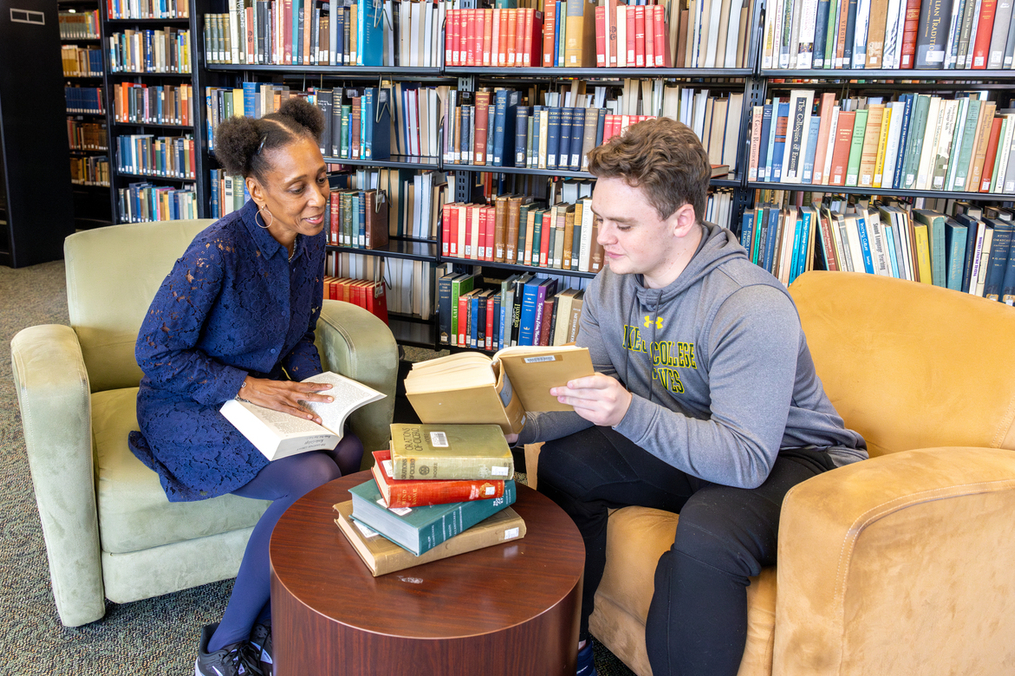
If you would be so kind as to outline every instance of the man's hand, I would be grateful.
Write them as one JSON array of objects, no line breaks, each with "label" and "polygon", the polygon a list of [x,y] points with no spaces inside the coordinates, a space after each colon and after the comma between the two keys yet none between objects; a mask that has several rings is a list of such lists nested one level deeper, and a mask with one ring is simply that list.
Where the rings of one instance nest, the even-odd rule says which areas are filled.
[{"label": "man's hand", "polygon": [[331,384],[313,383],[304,383],[255,378],[247,376],[238,393],[238,397],[260,406],[310,420],[322,425],[321,418],[301,405],[300,400],[311,402],[332,402],[334,397],[316,393],[331,389]]},{"label": "man's hand", "polygon": [[628,409],[633,396],[617,379],[598,373],[590,376],[575,379],[568,382],[566,387],[551,388],[550,393],[556,397],[560,403],[572,405],[577,413],[583,418],[599,426],[615,426],[622,420]]}]

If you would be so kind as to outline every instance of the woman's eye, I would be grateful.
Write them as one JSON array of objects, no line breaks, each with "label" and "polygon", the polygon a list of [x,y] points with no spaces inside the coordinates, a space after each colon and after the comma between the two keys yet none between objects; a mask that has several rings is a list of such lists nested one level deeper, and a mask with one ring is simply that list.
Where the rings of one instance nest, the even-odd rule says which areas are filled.
[{"label": "woman's eye", "polygon": [[326,175],[317,179],[317,181],[318,185],[322,185],[322,186],[327,183],[327,177]]},{"label": "woman's eye", "polygon": [[295,195],[297,195],[303,192],[304,190],[304,186],[300,185],[302,186],[295,187],[290,189],[289,192]]}]

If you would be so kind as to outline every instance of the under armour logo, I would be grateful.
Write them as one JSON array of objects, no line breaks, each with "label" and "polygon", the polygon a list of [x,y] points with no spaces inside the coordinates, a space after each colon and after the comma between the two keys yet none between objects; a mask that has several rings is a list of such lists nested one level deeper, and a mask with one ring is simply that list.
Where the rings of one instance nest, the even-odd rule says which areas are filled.
[{"label": "under armour logo", "polygon": [[[644,315],[644,327],[647,328],[651,327],[652,321],[650,315]],[[657,317],[655,321],[655,325],[657,329],[662,329],[663,325],[663,317]]]}]

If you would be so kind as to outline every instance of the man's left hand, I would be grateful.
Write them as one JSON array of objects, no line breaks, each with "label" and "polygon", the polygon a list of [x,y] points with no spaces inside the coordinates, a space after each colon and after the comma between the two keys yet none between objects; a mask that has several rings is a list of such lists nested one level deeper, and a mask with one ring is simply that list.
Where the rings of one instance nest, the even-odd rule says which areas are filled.
[{"label": "man's left hand", "polygon": [[599,373],[589,376],[575,379],[568,382],[566,387],[550,388],[550,394],[556,396],[560,403],[572,405],[579,416],[599,426],[615,426],[623,419],[631,403],[632,395],[618,380]]}]

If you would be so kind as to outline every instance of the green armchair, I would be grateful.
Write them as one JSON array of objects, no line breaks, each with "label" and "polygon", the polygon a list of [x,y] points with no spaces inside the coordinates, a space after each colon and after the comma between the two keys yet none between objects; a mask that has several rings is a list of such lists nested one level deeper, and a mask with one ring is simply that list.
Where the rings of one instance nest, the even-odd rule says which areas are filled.
[{"label": "green armchair", "polygon": [[[63,625],[77,626],[102,618],[106,599],[123,604],[235,576],[250,532],[268,503],[228,495],[199,502],[169,503],[156,475],[135,458],[126,444],[129,431],[138,429],[134,404],[142,372],[134,359],[134,346],[142,318],[166,274],[196,234],[209,225],[211,219],[119,225],[77,233],[65,239],[65,255],[70,326],[45,325],[26,328],[12,339],[12,363],[32,478],[44,534],[56,607]],[[389,395],[384,399],[357,410],[349,421],[368,452],[386,447],[393,413],[397,368],[397,347],[388,326],[368,312],[352,304],[325,300],[317,330],[317,343],[325,368],[347,375]]]}]

